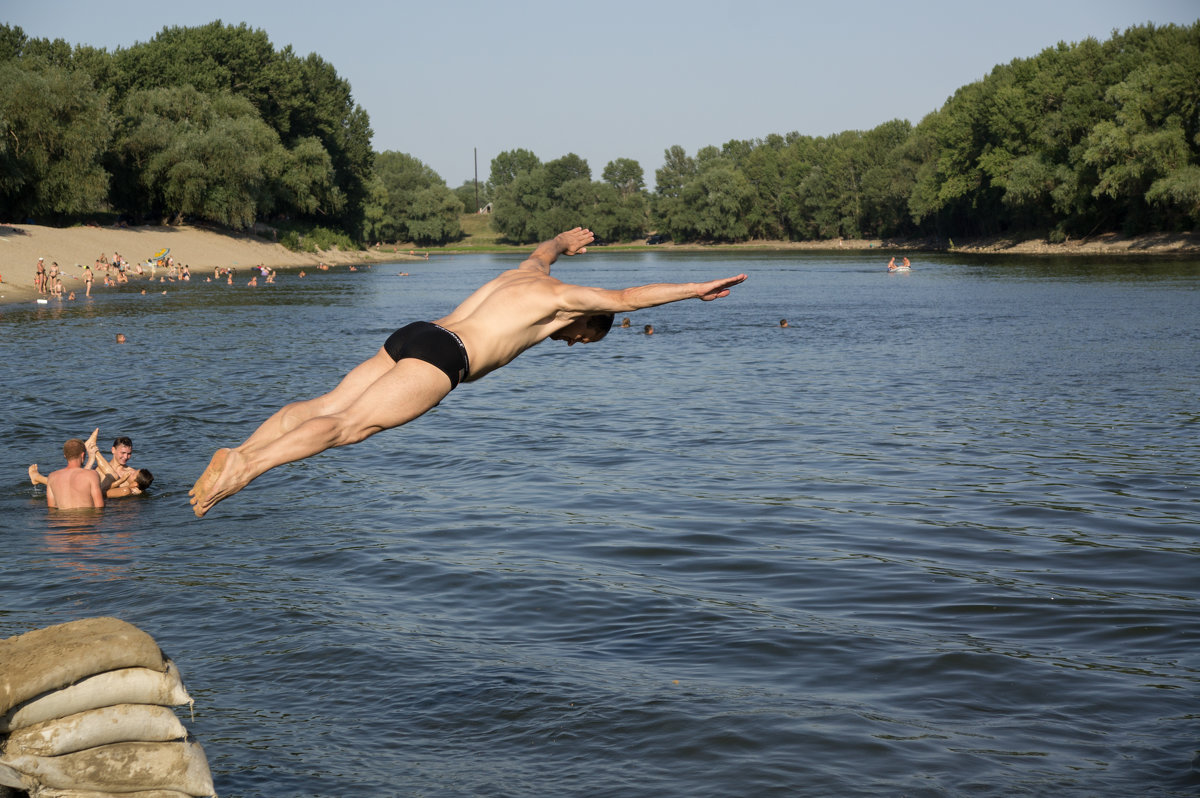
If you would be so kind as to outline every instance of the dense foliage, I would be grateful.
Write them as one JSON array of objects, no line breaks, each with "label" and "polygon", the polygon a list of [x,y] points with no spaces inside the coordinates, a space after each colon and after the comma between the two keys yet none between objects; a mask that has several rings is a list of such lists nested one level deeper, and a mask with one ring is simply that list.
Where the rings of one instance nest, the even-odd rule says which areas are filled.
[{"label": "dense foliage", "polygon": [[647,202],[642,171],[635,161],[624,159],[612,162],[604,169],[604,182],[592,181],[590,168],[585,160],[572,153],[544,164],[528,151],[519,150],[500,154],[493,162],[488,188],[494,204],[493,226],[510,241],[526,243],[545,239],[581,223],[589,226],[601,241],[629,240],[644,235],[647,222]]},{"label": "dense foliage", "polygon": [[297,57],[288,47],[276,52],[264,32],[217,22],[197,28],[166,28],[150,41],[113,52],[26,37],[20,28],[0,25],[0,133],[0,217],[56,221],[106,211],[133,219],[157,221],[185,216],[232,227],[247,227],[259,219],[290,218],[361,233],[374,160],[368,114],[352,100],[349,84],[318,56]]},{"label": "dense foliage", "polygon": [[147,222],[187,217],[235,228],[269,220],[345,233],[357,241],[408,241],[429,246],[461,237],[459,213],[491,204],[493,225],[506,240],[529,244],[576,224],[588,224],[603,241],[633,240],[653,231],[679,241],[920,237],[937,239],[1013,233],[1048,235],[1053,241],[1113,229],[1131,233],[1190,230],[1200,227],[1200,24],[1134,27],[1103,42],[1089,39],[996,67],[986,78],[962,88],[917,124],[895,119],[873,129],[816,137],[792,133],[701,148],[693,157],[677,145],[667,149],[651,193],[639,163],[622,157],[607,164],[596,181],[587,162],[573,153],[544,163],[530,150],[514,149],[494,158],[489,180],[451,190],[433,170],[404,152],[373,153],[368,115],[352,99],[349,85],[321,57],[274,49],[264,32],[215,22],[198,28],[166,28],[151,41],[113,52],[26,37],[20,28],[0,24],[0,218],[64,221],[104,211]]},{"label": "dense foliage", "polygon": [[[946,238],[1015,233],[1047,235],[1053,240],[1102,231],[1143,232],[1189,230],[1200,226],[1200,22],[1190,26],[1134,27],[1102,43],[1090,39],[996,67],[985,79],[964,87],[916,126],[895,119],[866,132],[848,131],[822,138],[791,133],[703,148],[693,157],[676,145],[666,150],[652,196],[640,189],[640,168],[634,181],[616,176],[633,162],[608,165],[604,183],[558,183],[530,152],[505,153],[492,168],[496,228],[509,239],[526,242],[546,235],[562,217],[588,222],[604,238],[633,237],[648,228],[677,240],[727,242],[758,238],[799,240],[870,237]],[[620,203],[600,188],[623,186]]]},{"label": "dense foliage", "polygon": [[367,207],[367,236],[372,241],[410,241],[422,246],[441,245],[461,236],[460,216],[463,210],[463,203],[435,171],[409,154],[387,151],[376,156],[372,194]]}]

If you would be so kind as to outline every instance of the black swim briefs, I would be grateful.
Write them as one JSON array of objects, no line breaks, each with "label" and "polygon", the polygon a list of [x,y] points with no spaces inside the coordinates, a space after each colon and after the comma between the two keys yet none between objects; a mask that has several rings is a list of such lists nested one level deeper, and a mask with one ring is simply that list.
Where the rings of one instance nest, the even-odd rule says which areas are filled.
[{"label": "black swim briefs", "polygon": [[469,362],[466,348],[457,334],[430,322],[420,321],[408,324],[395,332],[385,341],[384,350],[396,361],[406,358],[414,358],[428,363],[442,370],[451,380],[451,390],[469,375]]}]

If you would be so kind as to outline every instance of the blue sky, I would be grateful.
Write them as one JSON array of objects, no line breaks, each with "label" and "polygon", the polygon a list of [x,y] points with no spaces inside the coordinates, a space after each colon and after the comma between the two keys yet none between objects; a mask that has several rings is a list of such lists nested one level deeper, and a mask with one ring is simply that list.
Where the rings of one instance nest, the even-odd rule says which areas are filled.
[{"label": "blue sky", "polygon": [[521,146],[546,161],[573,152],[587,160],[597,180],[607,162],[622,157],[639,161],[651,186],[665,148],[678,144],[693,155],[700,147],[794,131],[815,136],[871,127],[898,117],[916,123],[961,86],[984,77],[994,65],[1033,55],[1061,41],[1108,38],[1114,30],[1148,22],[1189,24],[1200,18],[1197,0],[1010,0],[1006,2],[847,0],[814,3],[797,0],[611,0],[607,3],[428,0],[422,2],[274,0],[70,2],[63,0],[0,0],[0,21],[22,27],[28,36],[115,49],[153,38],[165,26],[198,26],[216,20],[265,30],[277,50],[290,44],[299,55],[315,52],[334,66],[371,117],[375,149],[408,152],[433,168],[454,188],[474,175],[473,150],[477,147],[480,179],[486,179],[494,155]]}]

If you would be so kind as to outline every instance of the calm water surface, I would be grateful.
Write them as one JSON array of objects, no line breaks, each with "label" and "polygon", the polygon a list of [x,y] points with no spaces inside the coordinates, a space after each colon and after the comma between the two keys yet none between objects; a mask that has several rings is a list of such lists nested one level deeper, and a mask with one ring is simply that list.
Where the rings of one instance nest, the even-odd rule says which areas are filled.
[{"label": "calm water surface", "polygon": [[[282,277],[278,286],[166,285],[167,295],[131,291],[58,306],[0,308],[6,445],[0,454],[0,520],[8,566],[0,588],[0,637],[88,615],[114,614],[149,631],[179,664],[197,705],[187,725],[205,746],[222,796],[702,796],[1195,795],[1200,788],[1200,261],[1104,262],[926,257],[910,275],[887,274],[878,256],[591,254],[556,268],[566,280],[609,286],[750,274],[729,299],[642,310],[594,347],[544,343],[405,428],[271,472],[197,522],[185,494],[215,448],[239,442],[279,404],[325,391],[403,322],[441,316],[470,289],[516,259],[466,255],[363,271]],[[50,513],[23,475],[29,462],[57,468],[63,440],[98,427],[103,439],[126,433],[157,480],[149,498],[116,502],[101,513]]]}]

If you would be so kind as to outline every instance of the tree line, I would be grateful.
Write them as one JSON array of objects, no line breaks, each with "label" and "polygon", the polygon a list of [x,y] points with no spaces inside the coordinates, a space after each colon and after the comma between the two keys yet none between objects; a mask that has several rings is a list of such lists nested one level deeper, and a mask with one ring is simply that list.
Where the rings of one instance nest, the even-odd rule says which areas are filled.
[{"label": "tree line", "polygon": [[105,212],[142,222],[187,218],[239,229],[267,219],[330,228],[357,242],[409,241],[428,246],[461,237],[460,214],[488,203],[496,231],[514,243],[530,243],[582,222],[606,241],[633,240],[654,232],[678,241],[810,240],[839,238],[946,238],[1013,233],[1045,234],[1053,241],[1112,229],[1130,233],[1189,230],[1200,226],[1200,24],[1133,27],[1102,42],[1089,38],[995,67],[986,78],[963,87],[917,124],[895,119],[870,130],[815,137],[791,133],[703,147],[693,156],[677,145],[667,148],[652,192],[637,161],[621,158],[608,163],[596,181],[587,162],[573,153],[545,162],[526,149],[507,151],[492,160],[489,180],[451,190],[437,173],[410,154],[373,151],[368,113],[353,101],[349,84],[321,57],[275,49],[263,31],[216,22],[196,28],[165,28],[150,41],[113,51],[26,37],[19,27],[0,26],[0,218],[63,222]]},{"label": "tree line", "polygon": [[1021,233],[1044,235],[1055,241],[1107,231],[1137,233],[1192,230],[1200,226],[1200,24],[1133,27],[1102,43],[1094,39],[1049,48],[1036,56],[997,66],[984,79],[963,87],[917,125],[894,119],[867,131],[847,131],[822,138],[789,133],[702,147],[693,157],[678,145],[666,149],[653,193],[642,192],[636,162],[610,162],[602,183],[588,183],[586,163],[572,155],[541,166],[529,152],[504,153],[491,177],[497,229],[513,240],[531,242],[553,229],[560,218],[594,220],[597,234],[614,240],[653,231],[679,241],[812,240],[847,238],[922,238],[931,239]]}]

